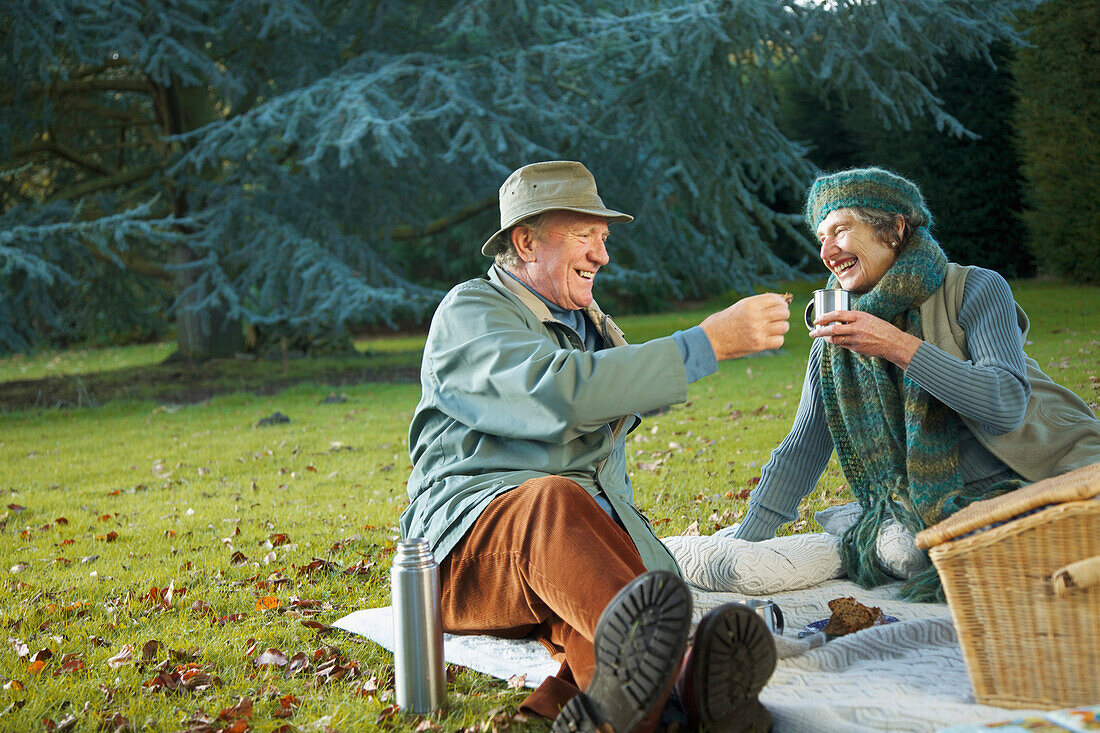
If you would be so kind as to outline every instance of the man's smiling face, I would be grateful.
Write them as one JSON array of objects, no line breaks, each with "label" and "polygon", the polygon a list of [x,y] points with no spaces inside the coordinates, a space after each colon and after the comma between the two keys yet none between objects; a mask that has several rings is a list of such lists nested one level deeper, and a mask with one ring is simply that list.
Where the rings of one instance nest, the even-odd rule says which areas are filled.
[{"label": "man's smiling face", "polygon": [[863,293],[872,289],[886,273],[897,259],[897,251],[881,240],[874,227],[857,219],[849,209],[839,209],[830,213],[817,228],[817,234],[820,244],[820,256],[824,264],[837,278],[842,288],[858,293]]},{"label": "man's smiling face", "polygon": [[598,270],[610,261],[606,247],[609,230],[606,220],[600,217],[568,211],[559,210],[548,212],[533,243],[534,258],[525,262],[517,275],[541,295],[564,309],[575,310],[587,307],[593,302],[593,281]]}]

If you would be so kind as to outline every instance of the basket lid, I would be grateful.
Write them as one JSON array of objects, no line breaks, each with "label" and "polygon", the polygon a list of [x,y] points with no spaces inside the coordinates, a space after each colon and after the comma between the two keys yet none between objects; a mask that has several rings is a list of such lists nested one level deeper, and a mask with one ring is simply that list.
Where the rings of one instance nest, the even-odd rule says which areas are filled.
[{"label": "basket lid", "polygon": [[1100,463],[1094,463],[1059,476],[1048,478],[994,498],[974,502],[935,525],[918,533],[915,538],[917,547],[926,549],[995,523],[1009,520],[1023,513],[1049,505],[1088,499],[1100,496]]}]

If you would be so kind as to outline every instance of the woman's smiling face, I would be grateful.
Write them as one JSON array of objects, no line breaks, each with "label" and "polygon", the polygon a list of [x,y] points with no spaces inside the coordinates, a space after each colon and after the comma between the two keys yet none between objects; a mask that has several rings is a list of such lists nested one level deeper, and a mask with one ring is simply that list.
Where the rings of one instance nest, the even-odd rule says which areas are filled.
[{"label": "woman's smiling face", "polygon": [[817,234],[820,244],[820,256],[824,264],[835,276],[843,289],[861,293],[871,290],[887,272],[897,259],[897,251],[881,240],[874,227],[857,219],[849,209],[839,209],[830,213],[817,228]]}]

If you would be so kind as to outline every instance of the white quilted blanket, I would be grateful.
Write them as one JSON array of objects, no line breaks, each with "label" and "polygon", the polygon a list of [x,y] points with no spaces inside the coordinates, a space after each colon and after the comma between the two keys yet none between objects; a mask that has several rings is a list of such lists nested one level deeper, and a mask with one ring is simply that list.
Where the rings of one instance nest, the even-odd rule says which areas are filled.
[{"label": "white quilted blanket", "polygon": [[[782,659],[760,698],[776,719],[775,732],[935,731],[948,726],[1011,720],[1026,712],[976,705],[947,606],[940,604],[918,604],[895,599],[897,584],[865,591],[847,580],[821,578],[809,587],[763,592],[779,604],[787,621],[784,635],[775,637]],[[536,642],[511,641],[482,636],[466,637],[446,635],[445,642],[446,660],[505,679],[526,675],[524,683],[533,688],[558,669],[544,648]],[[829,617],[828,600],[850,595],[900,620],[825,643],[821,633],[804,640],[796,637],[806,624]],[[391,616],[389,607],[354,612],[333,625],[369,638],[388,649],[393,649]],[[720,604],[762,596],[756,593],[718,592],[694,588],[694,619]],[[800,544],[796,554],[816,540],[776,539]],[[737,576],[752,586],[751,572]],[[693,574],[702,568],[684,569],[691,582]],[[677,550],[673,550],[684,566],[691,566]],[[782,542],[771,541],[782,550]],[[820,568],[832,561],[820,561]]]}]

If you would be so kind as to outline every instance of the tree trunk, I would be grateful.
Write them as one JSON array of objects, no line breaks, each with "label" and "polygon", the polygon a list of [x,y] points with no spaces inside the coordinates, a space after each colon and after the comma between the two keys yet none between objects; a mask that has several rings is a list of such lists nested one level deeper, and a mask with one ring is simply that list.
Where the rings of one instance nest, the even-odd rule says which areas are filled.
[{"label": "tree trunk", "polygon": [[[195,311],[188,307],[201,298],[200,294],[179,298],[180,294],[196,280],[195,273],[185,270],[178,270],[173,273],[174,289],[178,299],[176,307],[177,351],[171,358],[177,360],[200,361],[213,358],[226,358],[244,350],[244,337],[240,318],[228,318],[228,309],[224,306],[209,307]],[[158,89],[157,99],[162,123],[169,134],[177,134],[193,130],[214,120],[216,115],[209,90],[204,87],[183,87],[175,83],[170,87]],[[190,209],[201,206],[201,202],[192,201],[186,192],[176,189],[172,192],[174,213],[180,217],[186,216]],[[180,265],[197,259],[192,249],[180,244],[175,251],[175,262]]]},{"label": "tree trunk", "polygon": [[[201,361],[214,358],[227,358],[245,350],[241,320],[227,317],[225,307],[208,308],[198,311],[187,309],[197,298],[189,297],[177,300],[176,324],[177,330],[177,350],[171,360]],[[186,271],[175,271],[172,276],[177,294],[193,282],[193,273]],[[195,260],[194,253],[184,245],[179,245],[175,254],[176,261],[181,263]]]}]

